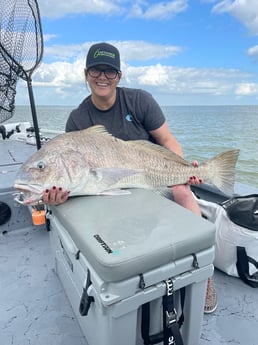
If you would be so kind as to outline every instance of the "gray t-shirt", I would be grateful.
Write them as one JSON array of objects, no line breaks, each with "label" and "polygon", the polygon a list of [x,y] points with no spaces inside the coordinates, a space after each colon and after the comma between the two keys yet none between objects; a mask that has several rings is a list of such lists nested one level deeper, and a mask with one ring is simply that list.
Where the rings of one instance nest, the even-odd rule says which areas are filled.
[{"label": "gray t-shirt", "polygon": [[123,140],[148,140],[153,141],[153,139],[148,132],[158,128],[165,123],[165,117],[159,105],[149,93],[140,89],[136,89],[117,87],[117,95],[115,103],[111,108],[105,111],[102,111],[96,108],[92,102],[89,95],[78,107],[72,111],[67,121],[65,130],[67,132],[85,129],[94,125],[104,125],[109,133]]}]

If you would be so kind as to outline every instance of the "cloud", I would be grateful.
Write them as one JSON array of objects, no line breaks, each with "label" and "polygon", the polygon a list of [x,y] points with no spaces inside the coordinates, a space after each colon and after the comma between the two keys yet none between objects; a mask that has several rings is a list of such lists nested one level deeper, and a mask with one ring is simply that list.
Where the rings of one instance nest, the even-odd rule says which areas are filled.
[{"label": "cloud", "polygon": [[[40,66],[33,74],[33,84],[37,90],[44,90],[39,93],[38,99],[45,98],[52,104],[59,104],[64,102],[72,104],[79,103],[85,96],[87,92],[85,89],[84,72],[86,53],[93,42],[85,42],[79,45],[46,45],[44,52],[44,59]],[[140,41],[109,41],[116,46],[117,46],[121,53],[122,60],[121,62],[124,75],[123,82],[125,86],[138,87],[142,88],[147,87],[152,87],[157,88],[157,84],[167,84],[167,71],[160,65],[158,73],[155,61],[168,58],[173,55],[179,54],[183,48],[170,45],[153,44],[148,42]],[[143,68],[135,66],[143,61],[147,62],[151,66],[148,68]],[[152,80],[155,72],[156,79]]]},{"label": "cloud", "polygon": [[52,40],[54,38],[58,36],[54,34],[43,34],[43,38],[44,42],[45,43]]},{"label": "cloud", "polygon": [[91,44],[92,43],[85,43],[87,44],[69,45],[54,45],[48,46],[50,45],[45,45],[44,52],[44,60],[59,61],[74,61],[80,57],[85,57],[87,51]]},{"label": "cloud", "polygon": [[[164,59],[178,54],[184,50],[182,47],[170,45],[164,45],[151,43],[143,41],[137,41],[133,40],[131,41],[109,41],[109,43],[115,45],[119,50],[124,63],[131,61],[137,62],[142,61],[147,61]],[[86,42],[76,45],[46,45],[44,51],[44,60],[61,61],[74,61],[79,58],[85,59],[87,52],[89,48],[94,42]]]},{"label": "cloud", "polygon": [[[125,42],[115,42],[121,51],[123,76],[120,84],[121,86],[146,89],[153,94],[166,95],[204,95],[219,96],[234,95],[239,96],[256,95],[258,88],[258,84],[252,82],[251,75],[236,69],[179,67],[166,65],[159,63],[155,63],[154,59],[158,51],[164,57],[169,56],[174,53],[172,47],[157,45],[141,42],[141,44],[136,44],[136,42],[124,41]],[[77,46],[77,58],[75,54],[69,61],[69,53],[65,56],[63,61],[56,61],[48,63],[42,63],[35,73],[32,81],[37,89],[43,88],[45,96],[48,91],[49,93],[48,100],[55,104],[60,104],[60,100],[71,101],[70,104],[79,103],[86,95],[89,91],[85,90],[85,84],[83,71],[85,63],[85,57],[82,51],[91,43],[87,42],[82,45],[81,51]],[[147,61],[148,65],[136,66],[134,63],[138,56]],[[59,47],[54,47],[62,56],[65,50]],[[146,56],[142,57],[140,53],[145,51],[145,45],[148,47]],[[66,52],[75,47],[66,47]],[[131,47],[135,47],[133,53]],[[245,80],[245,82],[239,82],[239,80]],[[149,63],[152,58],[153,62]]]},{"label": "cloud", "polygon": [[115,1],[109,0],[71,0],[73,1],[55,0],[53,5],[53,0],[38,0],[40,11],[42,17],[55,18],[59,18],[74,14],[100,14],[113,15],[121,12],[120,1],[119,0]]},{"label": "cloud", "polygon": [[174,0],[176,1],[160,2],[151,5],[147,2],[145,3],[139,2],[141,3],[136,3],[129,12],[128,17],[135,17],[147,19],[165,19],[182,12],[186,10],[188,7],[188,1],[186,0]]},{"label": "cloud", "polygon": [[[79,45],[58,45],[46,46],[44,52],[44,61],[36,71],[34,77],[34,82],[36,86],[51,87],[56,87],[66,89],[84,84],[84,77],[83,73],[85,65],[85,59],[87,51],[92,44],[92,42],[86,42]],[[132,71],[136,71],[139,78],[137,81],[137,85],[154,85],[159,80],[161,85],[164,81],[160,78],[161,74],[165,77],[166,70],[159,64],[159,73],[155,72],[157,80],[153,82],[152,78],[153,74],[151,68],[156,70],[156,66],[152,67],[151,61],[155,61],[168,58],[181,52],[183,48],[169,45],[152,44],[142,41],[109,41],[119,48],[122,59],[121,64],[124,72],[132,70]],[[133,65],[143,61],[147,61],[150,66],[150,70],[143,69],[141,73],[141,67],[133,69]]]},{"label": "cloud", "polygon": [[166,66],[159,64],[142,67],[137,67],[127,66],[124,72],[124,76],[122,83],[124,86],[146,88],[156,92],[167,94],[191,94],[222,95],[235,94],[236,83],[239,78],[248,79],[249,75],[238,70],[234,69],[229,69],[215,68],[211,69],[205,68],[182,68],[171,66]]},{"label": "cloud", "polygon": [[49,64],[42,63],[38,69],[35,73],[34,77],[34,81],[35,85],[39,86],[48,87],[70,88],[77,84],[81,84],[84,80],[84,73],[83,75],[84,67],[84,61],[78,58],[74,63],[62,62],[56,62]]},{"label": "cloud", "polygon": [[253,35],[258,35],[258,11],[257,0],[234,0],[236,1],[228,0],[220,1],[213,7],[213,13],[228,13],[236,18],[244,25],[248,28],[249,32]]},{"label": "cloud", "polygon": [[154,4],[150,1],[134,0],[135,1],[121,0],[75,0],[71,1],[55,0],[55,7],[50,0],[38,0],[41,14],[42,17],[55,18],[61,18],[69,15],[80,14],[110,15],[115,16],[135,17],[147,19],[165,19],[184,11],[188,8],[188,0],[161,1]]},{"label": "cloud", "polygon": [[[134,66],[128,63],[123,63],[123,76],[119,85],[125,87],[140,88],[151,92],[156,99],[163,99],[167,105],[174,96],[174,102],[190,97],[194,97],[193,100],[198,100],[198,104],[205,104],[210,99],[216,105],[216,98],[220,99],[231,100],[235,97],[245,99],[254,95],[258,100],[258,83],[252,81],[252,76],[237,69],[207,68],[179,67],[164,65],[159,63],[146,66]],[[91,91],[86,87],[83,72],[85,59],[78,59],[73,62],[55,62],[48,64],[42,63],[33,76],[33,83],[37,104],[46,104],[63,105],[78,105]],[[23,87],[23,91],[19,90],[18,104],[22,104],[26,103],[24,97],[27,93],[24,82],[19,84]]]},{"label": "cloud", "polygon": [[183,48],[178,46],[156,44],[143,41],[137,41],[131,40],[133,41],[114,41],[110,43],[118,47],[121,53],[121,56],[125,62],[130,61],[145,61],[158,60],[170,57],[178,54],[183,51]]},{"label": "cloud", "polygon": [[[151,92],[155,96],[157,94],[166,96],[171,95],[198,95],[204,98],[204,104],[206,97],[224,97],[231,96],[244,97],[257,94],[258,84],[252,81],[252,75],[241,71],[237,69],[180,67],[172,66],[165,63],[167,58],[180,53],[184,48],[170,45],[153,44],[145,41],[111,41],[121,52],[123,76],[120,85],[126,87],[141,88]],[[33,77],[33,81],[36,88],[43,90],[42,94],[50,103],[55,104],[65,103],[68,104],[78,104],[90,91],[85,89],[84,70],[86,53],[93,42],[85,42],[79,45],[60,45],[46,46],[44,61],[36,71]],[[248,50],[249,56],[257,56],[258,52],[258,46]],[[239,82],[244,79],[246,82]]]},{"label": "cloud", "polygon": [[258,84],[256,83],[243,82],[236,85],[236,92],[235,90],[236,95],[241,96],[257,95],[258,97]]},{"label": "cloud", "polygon": [[254,59],[256,61],[258,61],[258,45],[255,46],[250,48],[249,48],[247,52],[247,55]]},{"label": "cloud", "polygon": [[168,84],[169,80],[169,76],[166,70],[162,65],[158,64],[157,65],[146,67],[148,68],[138,68],[136,69],[137,77],[137,84],[139,85],[146,86],[144,85],[151,86],[163,86]]}]

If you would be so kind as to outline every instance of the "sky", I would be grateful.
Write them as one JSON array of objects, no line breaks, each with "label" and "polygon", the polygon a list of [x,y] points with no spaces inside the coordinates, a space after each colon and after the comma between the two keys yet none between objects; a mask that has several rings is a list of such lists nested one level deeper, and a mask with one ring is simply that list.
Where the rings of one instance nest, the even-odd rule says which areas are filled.
[{"label": "sky", "polygon": [[[78,106],[90,92],[84,81],[85,58],[90,45],[99,42],[108,42],[114,45],[120,50],[123,76],[119,86],[145,89],[151,93],[161,106],[180,105],[258,105],[258,0],[176,0],[170,1],[130,0],[38,0],[41,16],[44,41],[44,52],[42,62],[32,75],[35,102],[39,105],[59,105]],[[25,81],[19,80],[17,88],[16,104],[28,104],[28,94]]]}]

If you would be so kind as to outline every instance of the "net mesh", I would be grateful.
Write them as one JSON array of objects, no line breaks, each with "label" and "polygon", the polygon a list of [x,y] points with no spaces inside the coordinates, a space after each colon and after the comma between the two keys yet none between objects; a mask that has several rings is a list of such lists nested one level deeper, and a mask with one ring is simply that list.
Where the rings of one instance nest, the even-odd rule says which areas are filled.
[{"label": "net mesh", "polygon": [[18,76],[16,75],[18,74],[13,71],[0,54],[0,64],[1,68],[0,73],[0,123],[12,117],[14,111],[15,105],[14,103],[16,91],[16,87]]},{"label": "net mesh", "polygon": [[42,31],[39,12],[38,5],[36,0],[1,0],[0,5],[0,123],[12,117],[14,112],[15,104],[15,98],[17,81],[19,77],[27,81],[35,69],[41,61],[43,52],[43,42]]}]

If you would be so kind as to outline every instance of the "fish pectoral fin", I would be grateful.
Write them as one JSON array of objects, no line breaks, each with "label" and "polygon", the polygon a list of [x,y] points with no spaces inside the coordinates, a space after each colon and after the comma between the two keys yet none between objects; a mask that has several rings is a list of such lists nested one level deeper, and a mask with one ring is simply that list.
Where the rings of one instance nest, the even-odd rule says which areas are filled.
[{"label": "fish pectoral fin", "polygon": [[142,170],[138,169],[117,168],[113,168],[112,167],[108,168],[100,168],[90,169],[90,177],[94,179],[96,183],[104,183],[110,186],[116,183],[120,180],[126,177],[128,177],[137,174],[142,173]]},{"label": "fish pectoral fin", "polygon": [[109,190],[98,193],[98,195],[102,195],[115,196],[128,195],[132,193],[128,190],[116,189],[113,190]]}]

